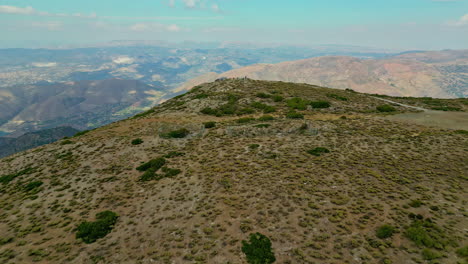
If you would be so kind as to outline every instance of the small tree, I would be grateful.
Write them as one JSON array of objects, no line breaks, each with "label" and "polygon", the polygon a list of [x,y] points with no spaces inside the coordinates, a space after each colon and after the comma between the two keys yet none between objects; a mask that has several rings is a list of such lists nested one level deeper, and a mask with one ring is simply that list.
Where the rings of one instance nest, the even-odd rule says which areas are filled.
[{"label": "small tree", "polygon": [[246,255],[248,264],[266,264],[275,263],[276,259],[272,250],[271,246],[272,246],[271,242],[269,238],[257,232],[250,234],[250,238],[249,242],[245,241],[246,240],[242,241],[242,252]]}]

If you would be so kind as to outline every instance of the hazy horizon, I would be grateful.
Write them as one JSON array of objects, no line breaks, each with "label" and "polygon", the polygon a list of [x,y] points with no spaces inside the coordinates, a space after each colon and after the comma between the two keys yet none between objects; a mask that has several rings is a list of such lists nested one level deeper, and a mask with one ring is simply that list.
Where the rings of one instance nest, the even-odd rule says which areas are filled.
[{"label": "hazy horizon", "polygon": [[118,40],[130,40],[180,42],[186,41],[203,42],[235,42],[259,44],[272,43],[284,45],[344,45],[401,50],[423,50],[466,49],[468,45],[468,1],[460,0],[417,0],[409,2],[400,0],[390,1],[354,1],[334,0],[324,3],[302,0],[284,2],[236,0],[142,0],[136,5],[120,0],[102,0],[98,2],[89,0],[76,2],[43,0],[39,2],[30,0],[0,0],[0,21],[4,26],[0,28],[1,39],[0,48],[29,48],[92,45]]}]

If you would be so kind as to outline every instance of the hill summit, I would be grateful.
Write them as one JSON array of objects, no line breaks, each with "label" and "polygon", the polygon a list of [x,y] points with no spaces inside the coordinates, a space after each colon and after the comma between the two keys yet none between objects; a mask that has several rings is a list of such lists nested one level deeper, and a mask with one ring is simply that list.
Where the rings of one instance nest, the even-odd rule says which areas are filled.
[{"label": "hill summit", "polygon": [[467,135],[466,131],[435,128],[390,120],[385,117],[393,113],[417,112],[410,108],[385,102],[369,95],[302,84],[234,79],[227,79],[201,85],[144,113],[61,141],[0,159],[0,263],[326,263],[421,263],[426,260],[454,263],[466,261],[467,195]]}]

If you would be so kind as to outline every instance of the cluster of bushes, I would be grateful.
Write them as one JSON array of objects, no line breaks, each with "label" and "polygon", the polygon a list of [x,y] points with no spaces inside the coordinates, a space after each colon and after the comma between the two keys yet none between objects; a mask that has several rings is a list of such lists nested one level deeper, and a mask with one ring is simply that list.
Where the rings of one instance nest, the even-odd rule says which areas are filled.
[{"label": "cluster of bushes", "polygon": [[214,128],[216,126],[216,122],[212,121],[208,122],[203,123],[204,127],[208,129],[210,128]]},{"label": "cluster of bushes", "polygon": [[92,222],[83,222],[78,226],[76,236],[77,239],[82,239],[86,243],[94,243],[97,239],[105,237],[109,233],[111,232],[118,218],[117,214],[111,211],[104,211],[96,214],[96,221]]},{"label": "cluster of bushes", "polygon": [[325,101],[311,101],[296,97],[297,98],[292,98],[287,100],[286,102],[288,107],[289,107],[296,110],[306,110],[308,105],[309,105],[313,108],[318,108],[316,109],[323,108],[328,108],[332,105],[329,102]]},{"label": "cluster of bushes", "polygon": [[272,106],[259,102],[254,102],[250,104],[252,105],[251,106],[257,109],[261,110],[265,113],[271,113],[276,111],[276,108]]},{"label": "cluster of bushes", "polygon": [[43,185],[43,182],[41,181],[33,181],[31,182],[30,182],[24,186],[24,190],[27,192],[33,191],[34,190],[38,188]]},{"label": "cluster of bushes", "polygon": [[269,238],[257,232],[250,234],[249,241],[242,240],[242,251],[246,256],[248,264],[266,264],[275,263],[276,259],[272,250],[272,244]]},{"label": "cluster of bushes", "polygon": [[384,239],[392,237],[396,230],[395,227],[388,225],[383,225],[379,227],[378,227],[376,231],[376,236],[381,239]]},{"label": "cluster of bushes", "polygon": [[430,248],[440,249],[444,249],[450,242],[441,228],[439,227],[429,219],[419,220],[420,219],[413,221],[411,225],[407,228],[405,232],[405,236],[414,242],[417,246],[424,246]]},{"label": "cluster of bushes", "polygon": [[7,184],[12,181],[16,178],[23,175],[30,174],[34,172],[34,169],[32,168],[29,168],[22,170],[16,173],[5,175],[1,176],[0,179],[0,183],[5,184]]},{"label": "cluster of bushes", "polygon": [[[142,176],[140,176],[140,181],[159,180],[168,177],[172,177],[177,175],[181,173],[181,170],[177,169],[173,169],[163,166],[167,163],[164,157],[160,157],[149,161],[143,164],[136,168],[139,171],[144,172]],[[179,155],[179,153],[172,153],[172,152],[165,156],[168,157],[174,157]],[[161,169],[163,174],[157,174],[157,171]]]},{"label": "cluster of bushes", "polygon": [[344,101],[348,101],[348,98],[335,94],[327,94],[327,97],[332,98],[338,100]]},{"label": "cluster of bushes", "polygon": [[327,148],[321,147],[317,147],[315,148],[307,151],[307,153],[308,153],[315,156],[321,156],[321,155],[326,153],[330,153],[330,152]]},{"label": "cluster of bushes", "polygon": [[161,134],[160,136],[164,138],[184,138],[190,134],[190,132],[189,130],[185,128],[182,128],[180,129]]},{"label": "cluster of bushes", "polygon": [[284,100],[284,98],[282,96],[278,95],[273,95],[264,93],[260,92],[262,93],[258,93],[255,95],[259,98],[265,99],[269,98],[273,99],[274,102],[280,102]]},{"label": "cluster of bushes", "polygon": [[395,112],[396,110],[396,108],[390,105],[386,105],[388,104],[384,105],[381,105],[376,107],[377,111],[382,112]]},{"label": "cluster of bushes", "polygon": [[292,119],[303,119],[304,117],[304,115],[298,112],[294,111],[291,111],[287,113],[286,116],[287,118]]},{"label": "cluster of bushes", "polygon": [[86,134],[90,132],[92,130],[85,130],[83,131],[78,132],[72,137],[78,137]]},{"label": "cluster of bushes", "polygon": [[255,112],[255,110],[250,108],[242,108],[235,104],[228,103],[220,106],[217,108],[212,108],[208,107],[201,110],[201,113],[207,115],[217,116],[218,117],[232,115],[238,115],[251,114]]},{"label": "cluster of bushes", "polygon": [[275,119],[273,116],[267,115],[263,115],[265,116],[262,116],[257,119],[256,119],[252,117],[248,117],[240,118],[236,120],[237,123],[242,124],[248,123],[256,120],[264,122],[271,121]]},{"label": "cluster of bushes", "polygon": [[143,143],[143,140],[140,138],[138,138],[131,141],[132,146],[133,145],[138,145]]},{"label": "cluster of bushes", "polygon": [[446,106],[442,106],[438,107],[431,107],[432,110],[445,111],[462,111],[462,109],[458,107]]}]

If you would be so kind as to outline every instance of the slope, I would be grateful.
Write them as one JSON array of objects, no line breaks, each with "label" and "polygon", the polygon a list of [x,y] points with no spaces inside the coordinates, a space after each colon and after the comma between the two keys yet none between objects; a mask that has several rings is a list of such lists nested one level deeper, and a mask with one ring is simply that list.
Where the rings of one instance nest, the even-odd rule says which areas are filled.
[{"label": "slope", "polygon": [[[386,120],[388,114],[414,111],[400,106],[382,106],[382,101],[359,93],[300,84],[233,79],[205,84],[135,117],[98,128],[71,140],[72,144],[55,143],[0,160],[0,170],[4,175],[0,180],[0,260],[4,263],[212,263],[247,263],[241,244],[252,233],[259,232],[270,239],[277,263],[421,263],[431,257],[445,263],[456,263],[464,260],[458,248],[466,247],[467,155],[467,132],[432,128]],[[106,225],[94,243],[85,243],[80,239],[88,226]],[[86,237],[86,241],[91,242],[95,237]]]}]

